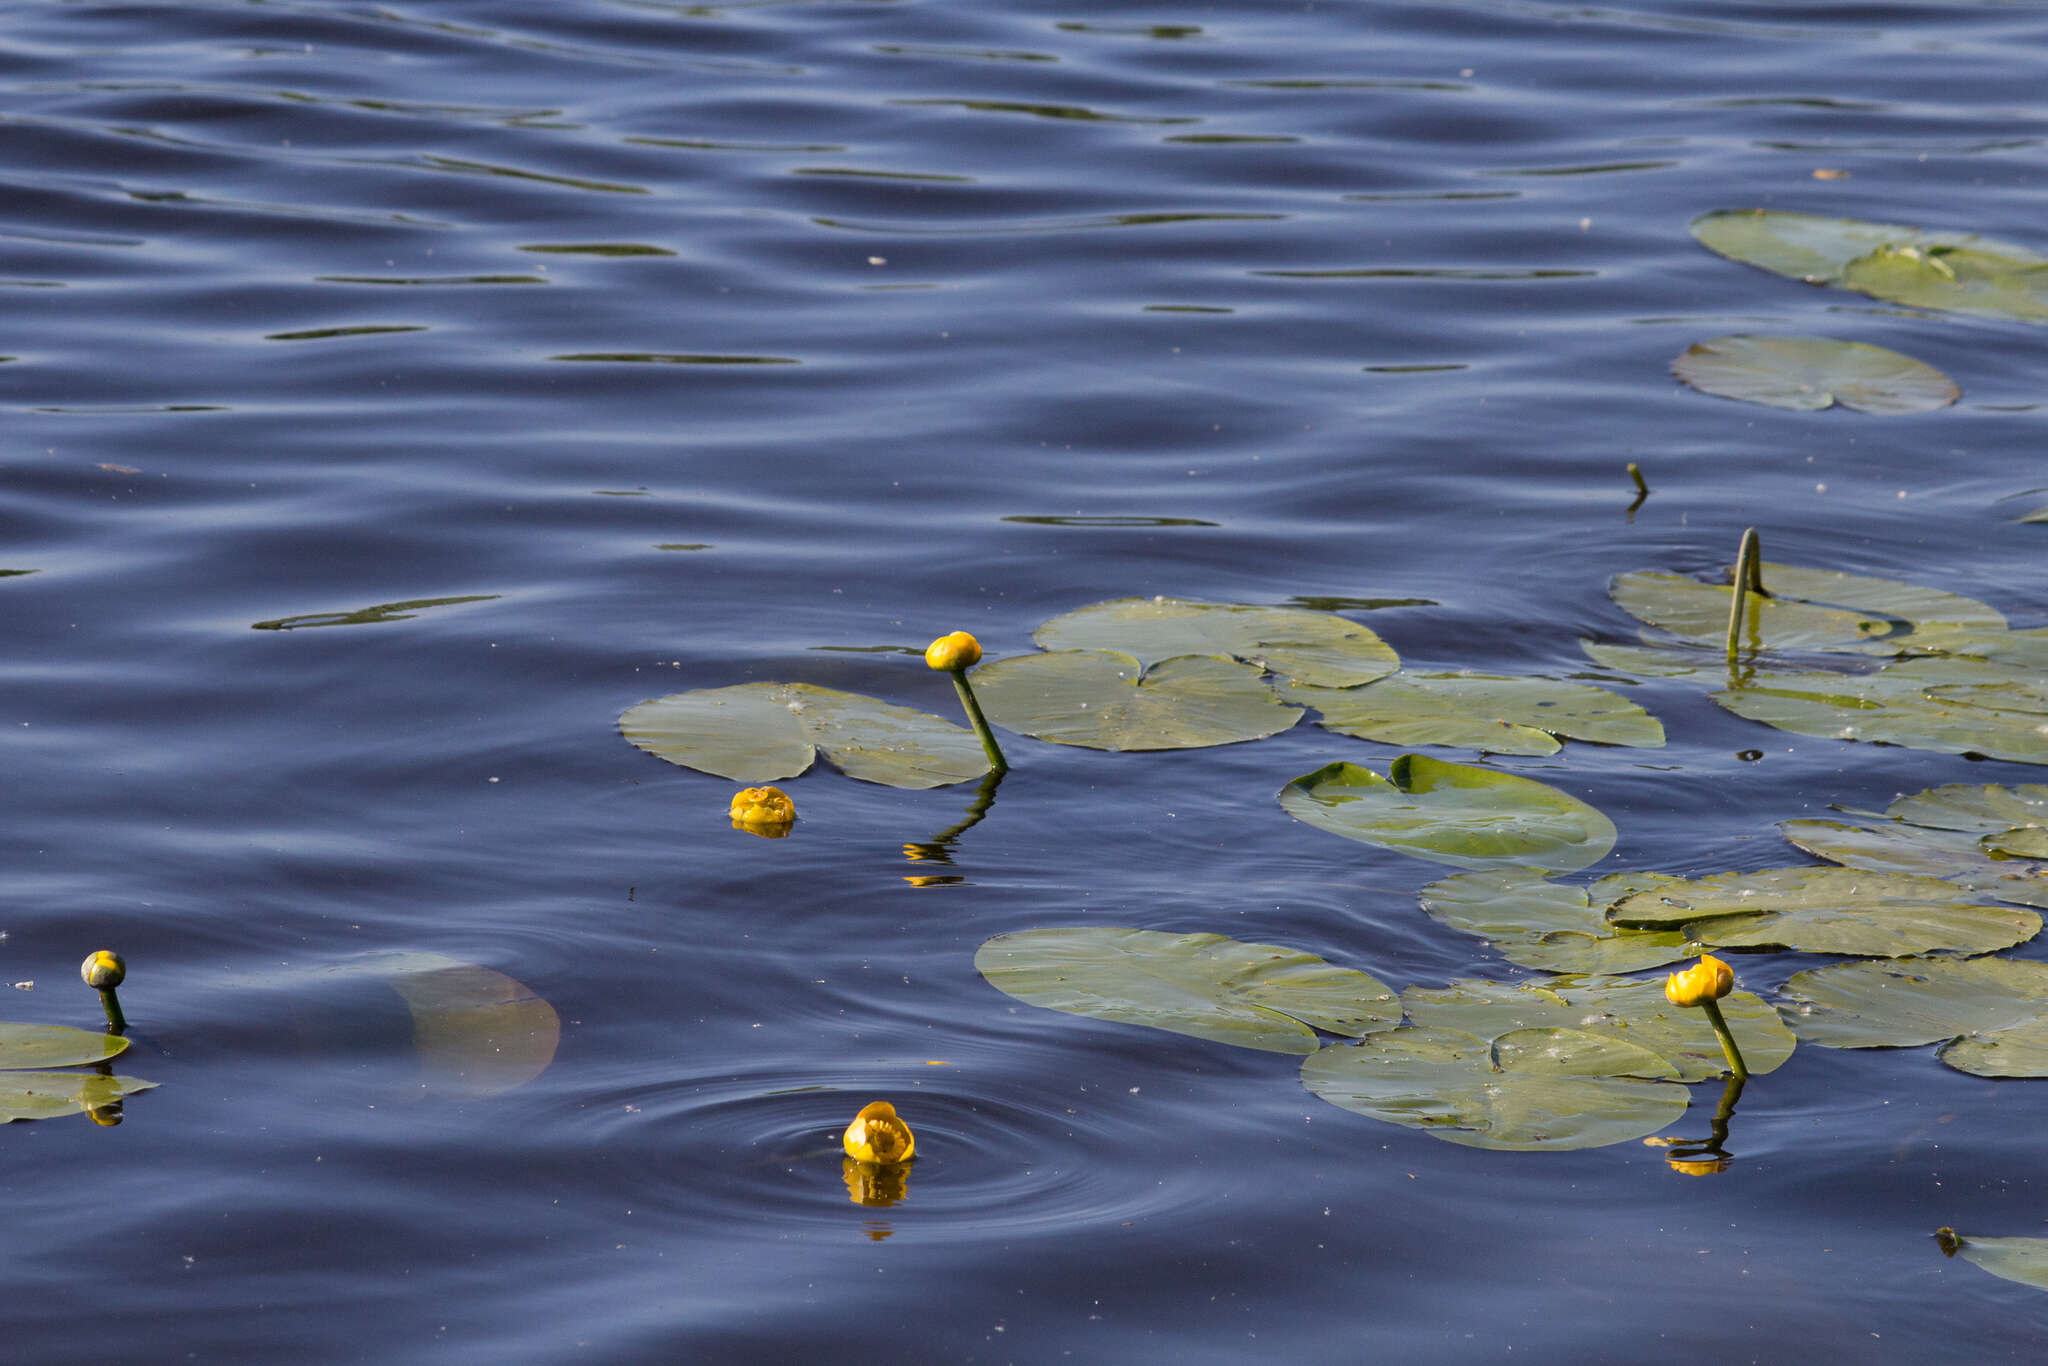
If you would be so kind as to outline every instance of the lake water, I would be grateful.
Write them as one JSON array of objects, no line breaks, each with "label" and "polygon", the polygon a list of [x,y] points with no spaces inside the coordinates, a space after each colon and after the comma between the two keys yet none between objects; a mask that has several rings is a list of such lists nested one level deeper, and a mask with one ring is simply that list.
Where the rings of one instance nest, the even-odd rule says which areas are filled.
[{"label": "lake water", "polygon": [[[1757,206],[1971,231],[2046,248],[2048,14],[2039,4],[1043,3],[81,3],[14,5],[0,21],[1,402],[0,579],[4,944],[12,1019],[94,1025],[75,964],[99,946],[128,957],[129,1073],[159,1082],[109,1128],[76,1117],[4,1130],[6,1354],[18,1361],[1765,1361],[2038,1360],[2048,1298],[1939,1255],[1930,1232],[2048,1233],[2039,1144],[2048,1083],[1983,1081],[1910,1054],[1807,1049],[1747,1089],[1723,1174],[1682,1177],[1653,1146],[1526,1154],[1471,1150],[1335,1109],[1303,1090],[1292,1059],[1034,1009],[991,989],[972,965],[988,936],[1051,924],[1119,924],[1290,944],[1406,985],[1522,973],[1420,914],[1415,892],[1445,870],[1292,822],[1272,794],[1297,773],[1397,752],[1309,726],[1229,749],[1114,755],[1007,737],[1014,772],[938,874],[901,851],[962,820],[973,786],[898,792],[819,768],[785,785],[803,816],[792,839],[763,842],[728,826],[729,784],[633,750],[615,720],[645,697],[754,680],[805,680],[955,716],[950,687],[915,652],[959,627],[1012,656],[1048,616],[1124,595],[1349,606],[1415,665],[1563,675],[1587,670],[1578,639],[1633,635],[1605,588],[1623,570],[1710,573],[1754,523],[1771,559],[1931,583],[2048,622],[2040,503],[2044,332],[2025,323],[1915,313],[1720,260],[1687,236],[1700,212]],[[1492,761],[1592,800],[1622,829],[1609,869],[1700,873],[1803,862],[1773,823],[1948,782],[2033,782],[2032,767],[1786,735],[1721,712],[1695,687],[1644,684],[1671,743]],[[1922,417],[1779,412],[1682,389],[1667,364],[1695,340],[1746,331],[1820,334],[1897,348],[1951,374],[1962,401]],[[553,1064],[526,1086],[480,1097],[423,1085],[405,1004],[360,965],[395,952],[490,967],[551,1002],[562,1024]],[[917,1127],[920,1155],[899,1205],[849,1201],[837,1135],[861,1103],[886,1095]],[[1765,988],[1817,958],[1740,959]],[[1699,1086],[1680,1133],[1703,1130],[1717,1087]]]}]

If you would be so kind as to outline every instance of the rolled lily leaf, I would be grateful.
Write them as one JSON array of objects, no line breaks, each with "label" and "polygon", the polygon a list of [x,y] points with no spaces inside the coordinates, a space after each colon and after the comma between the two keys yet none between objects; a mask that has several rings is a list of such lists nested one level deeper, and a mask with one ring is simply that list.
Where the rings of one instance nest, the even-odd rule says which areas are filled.
[{"label": "rolled lily leaf", "polygon": [[1286,700],[1317,708],[1324,728],[1391,745],[1447,745],[1505,754],[1546,755],[1558,750],[1557,737],[1628,746],[1659,747],[1666,741],[1661,724],[1640,706],[1605,688],[1550,679],[1462,673],[1414,674],[1403,672],[1359,688],[1336,689],[1295,686],[1281,692]]},{"label": "rolled lily leaf", "polygon": [[621,733],[634,745],[672,763],[752,785],[803,774],[820,751],[850,777],[898,788],[930,788],[977,778],[989,768],[986,756],[972,731],[931,715],[864,696],[805,684],[755,683],[669,695],[636,705],[620,716]]},{"label": "rolled lily leaf", "polygon": [[[1680,1081],[1695,1082],[1720,1076],[1727,1070],[1724,1055],[1704,1011],[1673,1006],[1665,996],[1663,979],[1563,976],[1512,983],[1463,978],[1438,989],[1411,987],[1402,994],[1402,1005],[1413,1024],[1460,1031],[1490,1038],[1518,1029],[1541,1027],[1616,1031],[1625,1039],[1660,1056],[1676,1068]],[[1772,1008],[1751,992],[1737,991],[1718,1002],[1753,1075],[1773,1071],[1792,1055],[1797,1041]]]},{"label": "rolled lily leaf", "polygon": [[1933,411],[1953,404],[1961,393],[1950,377],[1918,360],[1881,347],[1824,338],[1730,335],[1696,343],[1672,362],[1672,371],[1683,383],[1702,392],[1758,405],[1815,412],[1837,405],[1874,415],[1903,415]]},{"label": "rolled lily leaf", "polygon": [[1100,750],[1143,751],[1206,747],[1263,738],[1294,726],[1303,712],[1280,702],[1262,680],[1259,668],[1214,655],[1176,656],[1145,669],[1134,656],[1104,650],[1074,650],[1012,657],[981,667],[974,682],[988,717],[1007,728],[1044,740]]},{"label": "rolled lily leaf", "polygon": [[1801,867],[1720,874],[1665,883],[1621,898],[1605,911],[1609,923],[1654,929],[1677,929],[1701,943],[1724,948],[1776,948],[1877,957],[1901,957],[1931,953],[1979,954],[2007,948],[2033,937],[2041,928],[2041,917],[2030,909],[1979,904],[1963,889],[1943,879],[1839,867]]},{"label": "rolled lily leaf", "polygon": [[1034,634],[1034,641],[1048,651],[1101,650],[1120,652],[1138,659],[1147,669],[1174,656],[1215,654],[1232,657],[1306,684],[1341,688],[1366,683],[1395,671],[1399,657],[1371,629],[1332,613],[1295,608],[1206,603],[1170,597],[1112,599],[1047,620]]},{"label": "rolled lily leaf", "polygon": [[1687,1107],[1686,1088],[1672,1083],[1674,1068],[1660,1056],[1614,1034],[1555,1028],[1525,1028],[1491,1039],[1447,1029],[1420,1027],[1377,1033],[1360,1044],[1326,1047],[1303,1062],[1302,1083],[1315,1095],[1346,1110],[1424,1131],[1434,1137],[1472,1147],[1524,1151],[1584,1149],[1637,1140],[1674,1122]]},{"label": "rolled lily leaf", "polygon": [[1385,776],[1354,764],[1337,762],[1293,780],[1278,793],[1281,806],[1296,818],[1337,835],[1458,867],[1474,869],[1511,866],[1558,871],[1587,867],[1610,852],[1618,834],[1610,819],[1586,803],[1542,782],[1488,768],[1444,762],[1409,753],[1393,759]]},{"label": "rolled lily leaf", "polygon": [[1044,928],[993,937],[977,950],[974,966],[992,985],[1009,995],[1044,1008],[1272,1052],[1309,1055],[1319,1046],[1318,1031],[1355,1038],[1396,1025],[1401,1015],[1393,990],[1367,973],[1335,966],[1307,953],[1275,945],[1241,942],[1215,934],[1176,934],[1119,927]]}]

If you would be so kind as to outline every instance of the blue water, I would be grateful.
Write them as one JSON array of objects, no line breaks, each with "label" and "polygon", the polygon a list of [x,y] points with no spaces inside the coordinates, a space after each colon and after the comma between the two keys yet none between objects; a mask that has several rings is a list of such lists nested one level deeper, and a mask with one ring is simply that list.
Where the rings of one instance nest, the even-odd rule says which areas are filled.
[{"label": "blue water", "polygon": [[[1925,581],[2048,622],[2038,505],[2046,331],[1812,289],[1708,255],[1685,232],[1701,211],[1758,206],[1981,232],[2043,248],[2045,9],[2037,4],[1132,4],[222,3],[22,3],[0,14],[0,404],[0,585],[0,864],[8,1018],[93,1025],[75,963],[103,945],[129,958],[130,1073],[159,1082],[109,1128],[70,1118],[0,1132],[0,1320],[12,1360],[573,1361],[2035,1361],[2048,1299],[1938,1255],[1929,1232],[2048,1233],[2038,1147],[2048,1085],[1966,1078],[1928,1056],[1807,1050],[1747,1091],[1720,1176],[1675,1176],[1655,1147],[1528,1155],[1469,1150],[1333,1109],[1300,1088],[1292,1060],[1030,1009],[982,983],[971,956],[989,935],[1057,923],[1212,931],[1306,948],[1403,986],[1514,970],[1422,917],[1414,893],[1443,870],[1291,823],[1272,794],[1299,772],[1393,752],[1308,726],[1227,750],[1117,756],[1010,739],[1014,771],[933,886],[901,851],[962,819],[972,788],[903,793],[818,770],[792,783],[798,834],[762,842],[727,826],[728,784],[632,750],[615,718],[644,697],[753,680],[807,680],[951,715],[950,689],[914,652],[952,628],[1012,655],[1046,617],[1111,596],[1412,604],[1353,611],[1418,666],[1583,672],[1579,637],[1631,635],[1605,584],[1622,570],[1711,571],[1754,523],[1772,559]],[[1593,800],[1622,827],[1615,867],[1694,873],[1802,862],[1772,823],[1945,782],[2034,782],[2034,768],[1781,735],[1720,712],[1693,688],[1643,685],[1671,744],[1497,762]],[[1964,399],[1925,417],[1779,413],[1682,390],[1666,367],[1691,342],[1735,331],[1812,333],[1894,347],[1948,371]],[[436,954],[509,974],[560,1012],[553,1066],[502,1096],[423,1088],[403,1003],[349,966],[388,951]],[[893,1096],[920,1136],[903,1203],[855,1205],[841,1181],[837,1131],[874,1096]],[[1804,960],[1744,960],[1770,982]]]}]

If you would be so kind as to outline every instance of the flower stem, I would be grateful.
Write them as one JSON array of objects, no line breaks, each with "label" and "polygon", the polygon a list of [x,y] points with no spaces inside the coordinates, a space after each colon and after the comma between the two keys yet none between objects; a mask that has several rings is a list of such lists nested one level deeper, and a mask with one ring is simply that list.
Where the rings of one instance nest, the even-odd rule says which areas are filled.
[{"label": "flower stem", "polygon": [[114,988],[101,988],[99,993],[109,1026],[109,1032],[115,1034],[123,1034],[128,1026]]},{"label": "flower stem", "polygon": [[966,713],[990,763],[992,772],[999,774],[1006,772],[1009,767],[968,681],[964,668],[949,671]]},{"label": "flower stem", "polygon": [[1726,636],[1726,652],[1731,663],[1737,659],[1740,628],[1743,624],[1747,596],[1752,593],[1760,597],[1770,597],[1762,582],[1760,563],[1760,543],[1757,530],[1753,527],[1746,530],[1741,541],[1733,578],[1733,589]]},{"label": "flower stem", "polygon": [[1731,1032],[1721,1012],[1717,1001],[1707,1000],[1700,1003],[1714,1030],[1731,1070],[1733,1078],[1738,1082],[1746,1081],[1750,1074]]}]

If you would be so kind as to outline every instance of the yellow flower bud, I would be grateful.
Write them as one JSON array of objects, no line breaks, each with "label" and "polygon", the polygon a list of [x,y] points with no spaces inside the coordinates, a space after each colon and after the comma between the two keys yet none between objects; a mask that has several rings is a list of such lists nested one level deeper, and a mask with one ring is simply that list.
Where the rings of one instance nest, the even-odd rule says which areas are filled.
[{"label": "yellow flower bud", "polygon": [[787,835],[796,818],[794,804],[784,792],[772,786],[745,788],[732,798],[729,814],[735,827],[768,838],[777,838]]},{"label": "yellow flower bud", "polygon": [[982,656],[982,649],[974,636],[964,631],[956,631],[931,642],[925,653],[925,659],[929,667],[939,671],[956,672],[964,670],[979,662]]},{"label": "yellow flower bud", "polygon": [[892,1104],[885,1101],[876,1101],[864,1107],[843,1134],[843,1145],[846,1155],[862,1162],[893,1164],[908,1162],[914,1154],[915,1140],[910,1128],[896,1113]]},{"label": "yellow flower bud", "polygon": [[1664,992],[1672,1004],[1683,1007],[1697,1007],[1728,995],[1734,985],[1734,975],[1728,964],[1710,955],[1702,954],[1698,963],[1683,971],[1669,974]]},{"label": "yellow flower bud", "polygon": [[81,965],[81,976],[85,983],[95,989],[106,990],[118,987],[125,979],[125,963],[119,955],[110,951],[102,950],[89,955]]}]

